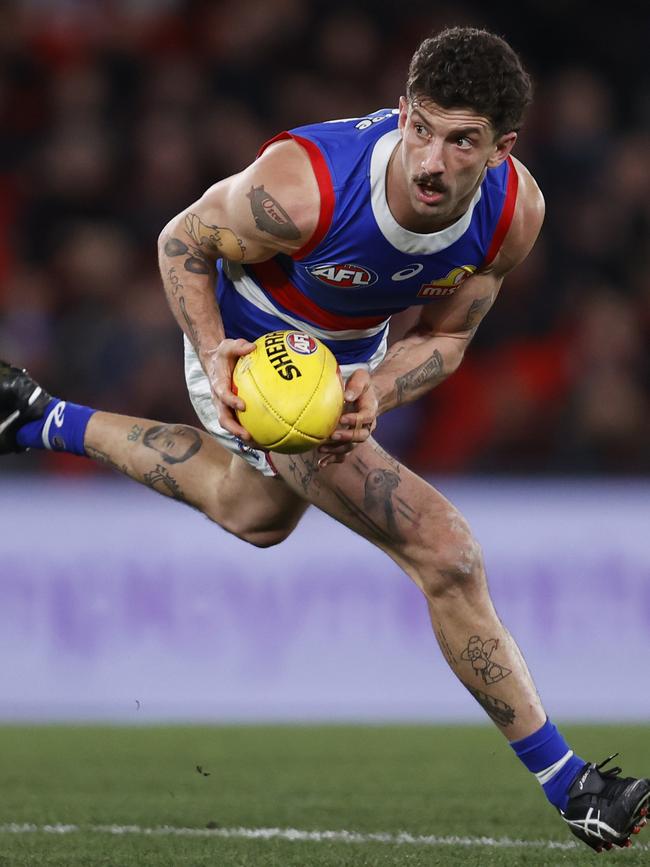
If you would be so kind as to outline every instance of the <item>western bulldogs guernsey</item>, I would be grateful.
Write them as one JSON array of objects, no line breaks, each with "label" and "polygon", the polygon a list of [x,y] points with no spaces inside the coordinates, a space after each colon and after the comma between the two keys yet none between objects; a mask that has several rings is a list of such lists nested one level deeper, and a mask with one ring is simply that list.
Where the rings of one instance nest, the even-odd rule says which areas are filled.
[{"label": "western bulldogs guernsey", "polygon": [[510,158],[499,167],[488,170],[466,213],[449,227],[431,234],[414,233],[401,227],[392,216],[386,200],[385,183],[388,161],[400,137],[397,110],[387,109],[365,117],[304,126],[284,133],[266,143],[259,153],[275,141],[291,138],[301,144],[309,155],[320,190],[321,201],[318,225],[310,241],[293,256],[281,254],[266,262],[252,265],[219,262],[217,298],[228,337],[253,340],[268,331],[291,328],[302,329],[325,341],[341,365],[367,363],[373,368],[384,356],[389,316],[412,306],[433,303],[460,290],[463,280],[495,257],[509,227],[516,199],[517,175]]}]

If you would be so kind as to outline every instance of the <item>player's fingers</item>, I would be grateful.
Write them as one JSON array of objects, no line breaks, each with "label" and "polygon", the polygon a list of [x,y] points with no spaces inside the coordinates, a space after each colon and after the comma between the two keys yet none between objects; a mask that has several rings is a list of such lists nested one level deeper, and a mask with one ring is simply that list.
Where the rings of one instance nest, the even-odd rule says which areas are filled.
[{"label": "player's fingers", "polygon": [[361,394],[352,406],[347,406],[345,411],[340,420],[340,426],[352,428],[358,430],[368,427],[372,430],[376,423],[376,419],[378,411],[378,399],[375,390],[369,385]]},{"label": "player's fingers", "polygon": [[347,413],[341,417],[337,430],[344,430],[348,429],[359,430],[366,428],[373,430],[376,425],[376,414],[372,410],[355,413]]},{"label": "player's fingers", "polygon": [[317,450],[322,453],[341,455],[339,454],[346,454],[356,447],[360,443],[350,442],[333,442],[330,440],[321,444]]},{"label": "player's fingers", "polygon": [[255,349],[255,344],[243,338],[232,339],[226,338],[215,348],[211,350],[207,350],[206,354],[209,358],[220,359],[230,356],[234,356],[238,357],[249,353]]},{"label": "player's fingers", "polygon": [[251,443],[251,437],[247,430],[239,423],[233,413],[227,408],[222,405],[218,408],[218,416],[219,424],[227,431],[235,436],[239,437],[247,443]]},{"label": "player's fingers", "polygon": [[355,442],[358,443],[365,442],[369,437],[371,433],[371,423],[365,424],[354,425],[337,429],[331,436],[331,441],[343,443]]},{"label": "player's fingers", "polygon": [[244,401],[233,392],[230,384],[226,380],[222,380],[213,385],[213,392],[217,400],[234,411],[244,411],[246,407]]},{"label": "player's fingers", "polygon": [[364,369],[358,369],[349,377],[345,385],[345,390],[344,395],[347,402],[352,403],[358,400],[364,392],[368,390],[370,383],[370,375],[368,371]]},{"label": "player's fingers", "polygon": [[256,348],[255,344],[242,338],[230,341],[231,345],[229,348],[232,354],[238,357],[248,354]]}]

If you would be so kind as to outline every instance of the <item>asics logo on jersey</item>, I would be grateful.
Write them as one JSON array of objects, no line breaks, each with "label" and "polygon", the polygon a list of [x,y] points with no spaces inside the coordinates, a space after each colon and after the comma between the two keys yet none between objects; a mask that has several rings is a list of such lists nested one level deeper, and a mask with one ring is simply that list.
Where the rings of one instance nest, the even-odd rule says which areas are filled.
[{"label": "asics logo on jersey", "polygon": [[356,129],[361,130],[367,129],[369,127],[384,120],[388,119],[400,112],[397,108],[388,113],[365,118],[359,121],[355,126]]},{"label": "asics logo on jersey", "polygon": [[451,270],[446,276],[434,280],[422,285],[418,293],[418,297],[443,297],[453,295],[458,287],[477,270],[475,265],[465,265]]},{"label": "asics logo on jersey", "polygon": [[415,276],[423,270],[424,266],[418,263],[416,263],[393,274],[391,278],[392,280],[397,282],[405,280]]},{"label": "asics logo on jersey", "polygon": [[358,288],[371,285],[378,280],[376,273],[364,267],[353,264],[320,263],[308,269],[311,275],[326,284],[343,288]]}]

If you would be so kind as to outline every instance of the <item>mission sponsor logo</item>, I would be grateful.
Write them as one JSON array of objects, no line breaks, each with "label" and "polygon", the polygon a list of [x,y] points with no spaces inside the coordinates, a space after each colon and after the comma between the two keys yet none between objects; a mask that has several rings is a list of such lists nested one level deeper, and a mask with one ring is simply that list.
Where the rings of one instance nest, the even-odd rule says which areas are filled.
[{"label": "mission sponsor logo", "polygon": [[308,269],[309,274],[327,285],[343,288],[360,288],[372,285],[377,281],[377,274],[370,269],[354,264],[321,263]]},{"label": "mission sponsor logo", "polygon": [[418,297],[445,297],[453,295],[462,283],[476,271],[476,266],[472,265],[465,265],[451,270],[446,276],[435,279],[422,285],[418,293]]}]

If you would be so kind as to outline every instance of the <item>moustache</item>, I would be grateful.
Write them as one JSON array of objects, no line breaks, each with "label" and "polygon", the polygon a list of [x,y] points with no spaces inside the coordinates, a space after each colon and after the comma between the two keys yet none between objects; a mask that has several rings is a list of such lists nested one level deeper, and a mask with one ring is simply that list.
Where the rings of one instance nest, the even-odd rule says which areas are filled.
[{"label": "moustache", "polygon": [[447,187],[440,180],[433,176],[427,175],[414,176],[413,181],[417,184],[422,185],[438,193],[444,193],[447,191]]}]

